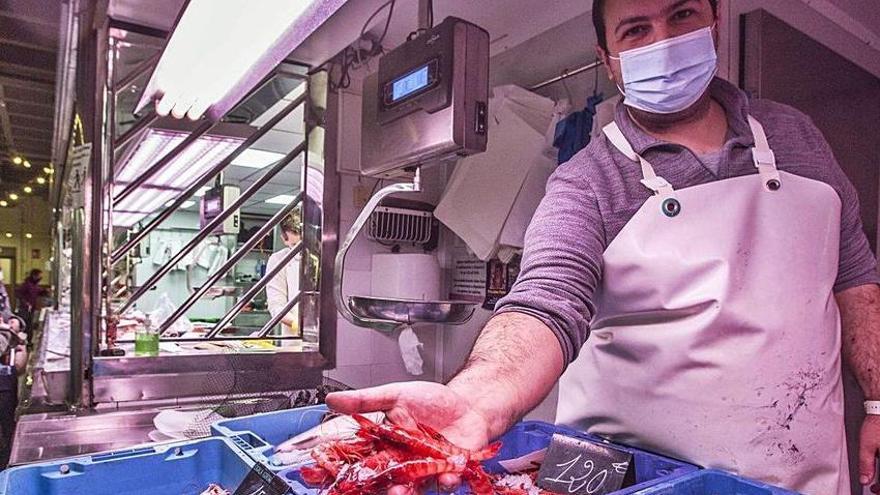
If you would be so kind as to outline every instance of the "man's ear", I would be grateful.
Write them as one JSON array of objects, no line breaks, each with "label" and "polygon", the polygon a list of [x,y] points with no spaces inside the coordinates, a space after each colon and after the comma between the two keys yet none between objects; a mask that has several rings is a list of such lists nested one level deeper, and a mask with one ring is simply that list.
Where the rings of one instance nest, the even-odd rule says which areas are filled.
[{"label": "man's ear", "polygon": [[605,68],[606,75],[610,81],[614,82],[614,78],[610,68],[611,67],[610,62],[607,51],[598,44],[595,46],[597,58],[601,61]]},{"label": "man's ear", "polygon": [[723,19],[722,0],[718,0],[716,7],[715,16],[715,20],[714,39],[716,47],[720,47],[720,31]]}]

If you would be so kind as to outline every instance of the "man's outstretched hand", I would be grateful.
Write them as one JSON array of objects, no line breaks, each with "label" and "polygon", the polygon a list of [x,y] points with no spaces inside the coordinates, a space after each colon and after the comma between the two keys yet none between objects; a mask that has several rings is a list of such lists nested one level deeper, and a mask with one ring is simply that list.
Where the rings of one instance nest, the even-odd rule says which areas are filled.
[{"label": "man's outstretched hand", "polygon": [[[445,385],[431,382],[402,382],[361,390],[332,393],[327,396],[326,403],[331,409],[341,413],[348,414],[384,411],[388,419],[394,423],[407,428],[414,428],[417,421],[437,430],[457,446],[473,450],[485,447],[490,439],[489,421],[484,415],[472,406],[472,401]],[[456,475],[443,474],[439,480],[440,486],[451,488],[461,483]],[[398,486],[389,491],[389,495],[403,495],[409,492],[408,488]]]}]

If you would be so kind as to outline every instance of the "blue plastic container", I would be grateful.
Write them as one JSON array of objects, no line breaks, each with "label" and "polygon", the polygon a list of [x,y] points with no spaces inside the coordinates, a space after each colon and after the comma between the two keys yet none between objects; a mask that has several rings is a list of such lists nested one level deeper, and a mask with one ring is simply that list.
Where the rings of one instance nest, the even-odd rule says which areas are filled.
[{"label": "blue plastic container", "polygon": [[704,470],[691,473],[681,478],[660,483],[639,493],[639,495],[701,495],[708,494],[731,495],[798,495],[796,492],[764,484],[757,481],[747,480],[724,472],[712,470]]},{"label": "blue plastic container", "polygon": [[[274,447],[288,439],[319,424],[327,410],[325,406],[314,406],[305,408],[281,411],[219,421],[212,426],[212,432],[216,435],[227,437],[256,460],[267,465],[289,483],[295,493],[302,495],[315,495],[319,491],[306,488],[298,474],[300,466],[280,465],[274,457]],[[594,436],[564,427],[533,421],[518,423],[501,438],[502,447],[497,458],[483,463],[488,472],[499,473],[504,472],[497,461],[520,457],[534,451],[547,447],[553,434],[560,433],[598,443],[609,443]],[[633,454],[636,473],[636,484],[614,493],[618,495],[633,494],[659,483],[676,479],[697,470],[696,466],[648,452],[615,444],[609,444],[619,449]],[[466,493],[466,489],[460,489],[459,493]]]},{"label": "blue plastic container", "polygon": [[236,447],[226,438],[211,438],[202,440],[175,443],[152,447],[79,457],[14,467],[0,473],[0,495],[198,495],[213,482],[231,491],[237,488],[256,462]]}]

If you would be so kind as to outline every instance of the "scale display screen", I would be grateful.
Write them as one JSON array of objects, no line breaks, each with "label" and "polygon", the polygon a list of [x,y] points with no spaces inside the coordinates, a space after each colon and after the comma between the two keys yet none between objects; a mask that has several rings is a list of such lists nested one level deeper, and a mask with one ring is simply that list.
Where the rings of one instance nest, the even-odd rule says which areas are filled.
[{"label": "scale display screen", "polygon": [[401,100],[412,94],[417,93],[431,85],[430,68],[430,64],[422,66],[406,75],[394,80],[391,84],[391,99],[390,103],[396,103]]}]

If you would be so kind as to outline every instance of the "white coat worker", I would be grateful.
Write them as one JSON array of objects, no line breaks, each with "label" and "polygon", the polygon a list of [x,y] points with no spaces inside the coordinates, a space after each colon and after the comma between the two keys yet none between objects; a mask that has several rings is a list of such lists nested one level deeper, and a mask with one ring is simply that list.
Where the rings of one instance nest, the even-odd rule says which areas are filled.
[{"label": "white coat worker", "polygon": [[[299,210],[295,210],[281,222],[280,226],[282,241],[286,247],[270,256],[266,268],[267,273],[272,272],[274,268],[288,260],[286,264],[270,281],[266,287],[267,303],[270,314],[274,317],[283,311],[288,302],[299,293],[301,256],[298,252],[290,259],[291,251],[299,245],[302,238],[302,222]],[[282,336],[300,336],[297,304],[281,319]]]},{"label": "white coat worker", "polygon": [[464,369],[446,385],[415,381],[328,396],[328,405],[342,412],[386,410],[391,419],[403,423],[415,418],[437,428],[464,447],[476,448],[502,433],[538,404],[559,379],[558,421],[616,440],[809,494],[824,495],[850,493],[840,368],[845,359],[862,385],[869,414],[861,429],[859,462],[862,485],[875,475],[873,463],[880,437],[880,277],[860,222],[857,197],[820,132],[806,116],[787,106],[753,99],[717,76],[718,0],[594,0],[593,10],[599,56],[625,96],[605,134],[556,170],[527,233],[521,275],[477,340]]}]

